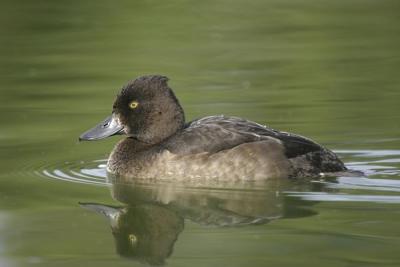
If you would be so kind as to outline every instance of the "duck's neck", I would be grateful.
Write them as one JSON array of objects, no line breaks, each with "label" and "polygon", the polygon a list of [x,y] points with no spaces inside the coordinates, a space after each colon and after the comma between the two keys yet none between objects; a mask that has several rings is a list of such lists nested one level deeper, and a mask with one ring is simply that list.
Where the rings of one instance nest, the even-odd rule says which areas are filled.
[{"label": "duck's neck", "polygon": [[134,137],[128,137],[118,142],[114,148],[113,152],[122,153],[127,155],[130,154],[141,152],[147,150],[154,145],[152,144]]},{"label": "duck's neck", "polygon": [[148,157],[153,154],[157,154],[158,147],[154,145],[146,143],[134,138],[129,137],[122,140],[116,144],[108,159],[107,167],[108,171],[113,173],[120,174],[129,173],[132,169],[136,169],[139,167],[138,162],[148,162]]}]

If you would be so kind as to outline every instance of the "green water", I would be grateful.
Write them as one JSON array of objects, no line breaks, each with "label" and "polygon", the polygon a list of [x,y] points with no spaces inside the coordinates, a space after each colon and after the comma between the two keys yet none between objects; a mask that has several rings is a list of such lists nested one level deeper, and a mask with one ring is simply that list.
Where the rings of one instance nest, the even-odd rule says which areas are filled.
[{"label": "green water", "polygon": [[[266,1],[48,1],[2,0],[0,13],[0,266],[142,266],[141,261],[121,257],[116,251],[117,239],[113,237],[109,221],[95,212],[81,207],[78,201],[123,206],[110,193],[110,187],[105,184],[104,161],[118,137],[95,143],[78,143],[78,135],[109,114],[115,95],[126,81],[143,74],[158,73],[167,76],[189,119],[214,114],[241,116],[275,128],[308,136],[338,152],[349,167],[365,171],[367,176],[359,179],[342,177],[337,180],[301,185],[294,184],[257,191],[195,189],[176,194],[178,201],[166,206],[132,210],[133,219],[148,211],[166,225],[175,230],[173,251],[165,260],[168,266],[399,266],[400,220],[400,5],[398,1],[357,0],[343,1],[284,0]],[[258,224],[222,226],[203,219],[201,213],[226,222],[226,209],[250,218],[264,217],[269,220]],[[162,236],[153,239],[154,244],[161,246]],[[221,204],[216,206],[202,203],[201,199]],[[137,226],[137,220],[126,220]],[[127,197],[136,192],[126,191]]]}]

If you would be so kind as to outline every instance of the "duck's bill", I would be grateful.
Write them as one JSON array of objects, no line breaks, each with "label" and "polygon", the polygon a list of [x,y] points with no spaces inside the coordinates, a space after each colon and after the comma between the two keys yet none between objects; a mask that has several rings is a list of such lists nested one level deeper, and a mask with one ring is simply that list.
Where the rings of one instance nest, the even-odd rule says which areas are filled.
[{"label": "duck's bill", "polygon": [[115,115],[112,115],[108,117],[103,121],[93,128],[83,133],[79,138],[80,141],[93,141],[103,139],[108,137],[111,136],[119,134],[123,134],[123,130],[124,128],[116,117]]}]

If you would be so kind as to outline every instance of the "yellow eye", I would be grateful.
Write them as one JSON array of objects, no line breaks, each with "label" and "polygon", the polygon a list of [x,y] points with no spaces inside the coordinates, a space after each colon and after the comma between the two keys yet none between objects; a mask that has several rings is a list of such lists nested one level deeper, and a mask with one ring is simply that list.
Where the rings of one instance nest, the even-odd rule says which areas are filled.
[{"label": "yellow eye", "polygon": [[129,104],[129,108],[134,109],[138,107],[139,103],[136,101],[131,101]]}]

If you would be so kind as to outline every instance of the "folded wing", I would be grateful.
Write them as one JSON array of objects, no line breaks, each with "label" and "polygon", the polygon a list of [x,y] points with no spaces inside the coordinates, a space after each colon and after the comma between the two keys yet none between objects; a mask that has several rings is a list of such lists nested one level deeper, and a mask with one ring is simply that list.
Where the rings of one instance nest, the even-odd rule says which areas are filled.
[{"label": "folded wing", "polygon": [[232,148],[241,144],[274,138],[279,140],[285,148],[285,153],[288,158],[292,158],[312,152],[325,149],[311,140],[301,136],[285,132],[278,131],[263,125],[250,121],[236,117],[216,116],[210,116],[196,120],[187,124],[183,131],[172,137],[165,145],[172,153],[183,154],[189,154],[206,152],[213,153],[223,150]]}]

